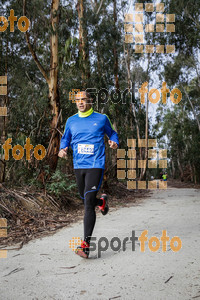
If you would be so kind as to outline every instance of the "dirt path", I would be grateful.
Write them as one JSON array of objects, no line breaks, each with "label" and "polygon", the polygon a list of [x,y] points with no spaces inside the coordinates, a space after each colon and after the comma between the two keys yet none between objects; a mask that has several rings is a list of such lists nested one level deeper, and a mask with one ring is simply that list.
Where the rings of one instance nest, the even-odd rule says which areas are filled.
[{"label": "dirt path", "polygon": [[[82,223],[80,222],[59,231],[55,235],[32,241],[20,250],[8,251],[8,259],[0,259],[0,298],[8,300],[15,299],[23,300],[36,299],[99,299],[162,299],[200,299],[200,191],[193,189],[178,189],[170,188],[166,190],[153,192],[151,197],[145,199],[138,204],[116,210],[111,210],[107,216],[98,215],[94,235],[98,241],[102,236],[106,237],[109,243],[108,250],[101,253],[97,250],[91,253],[90,259],[85,260],[75,255],[68,245],[69,241],[73,237],[79,237],[82,233]],[[144,230],[148,230],[148,239],[153,236],[161,237],[163,230],[167,230],[168,237],[179,236],[182,241],[182,249],[176,253],[172,251],[168,242],[166,252],[162,252],[162,244],[157,252],[152,252],[148,247],[148,240],[145,244],[145,252],[141,253],[139,241],[135,242],[135,251],[132,251],[132,243],[130,239],[133,230],[138,238]],[[126,250],[113,251],[110,246],[110,242],[113,237],[118,237],[123,241],[125,237],[129,238],[126,245]],[[102,242],[102,247],[106,244]],[[112,245],[117,246],[117,242]]]}]

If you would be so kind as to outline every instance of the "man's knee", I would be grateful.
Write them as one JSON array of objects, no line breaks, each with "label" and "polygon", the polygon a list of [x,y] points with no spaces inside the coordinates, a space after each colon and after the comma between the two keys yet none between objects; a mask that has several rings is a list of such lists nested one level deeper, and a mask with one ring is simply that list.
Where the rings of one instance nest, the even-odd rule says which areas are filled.
[{"label": "man's knee", "polygon": [[85,194],[85,198],[84,202],[85,206],[86,209],[90,209],[94,210],[95,208],[95,204],[96,196],[93,192],[89,192]]}]

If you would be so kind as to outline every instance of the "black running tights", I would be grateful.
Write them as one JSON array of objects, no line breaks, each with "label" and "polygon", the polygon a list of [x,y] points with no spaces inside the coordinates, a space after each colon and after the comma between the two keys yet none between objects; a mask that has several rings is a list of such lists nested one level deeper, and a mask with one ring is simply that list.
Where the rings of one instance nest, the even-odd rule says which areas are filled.
[{"label": "black running tights", "polygon": [[104,203],[101,199],[97,199],[96,197],[97,193],[100,188],[102,182],[104,170],[99,168],[95,168],[91,169],[75,169],[76,180],[77,182],[78,188],[80,195],[83,200],[85,210],[84,219],[84,240],[89,243],[90,243],[90,238],[91,238],[94,227],[95,226],[96,218],[95,206],[100,206]]}]

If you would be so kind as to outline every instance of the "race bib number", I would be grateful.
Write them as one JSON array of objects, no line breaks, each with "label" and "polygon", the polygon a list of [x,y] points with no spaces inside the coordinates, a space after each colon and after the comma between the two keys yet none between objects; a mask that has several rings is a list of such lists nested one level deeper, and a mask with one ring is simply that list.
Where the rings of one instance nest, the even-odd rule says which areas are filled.
[{"label": "race bib number", "polygon": [[78,144],[78,153],[83,154],[94,154],[94,145],[90,144],[91,145],[85,144]]}]

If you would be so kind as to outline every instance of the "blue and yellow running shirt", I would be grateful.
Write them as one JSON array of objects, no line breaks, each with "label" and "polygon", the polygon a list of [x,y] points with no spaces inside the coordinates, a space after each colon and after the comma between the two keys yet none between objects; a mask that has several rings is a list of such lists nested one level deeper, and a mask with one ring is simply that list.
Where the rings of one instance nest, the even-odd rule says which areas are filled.
[{"label": "blue and yellow running shirt", "polygon": [[105,150],[104,135],[106,134],[110,140],[115,142],[119,145],[118,134],[114,130],[112,125],[109,119],[106,115],[99,113],[93,111],[93,108],[92,108],[86,112],[80,112],[68,118],[66,124],[64,133],[62,137],[60,145],[60,149],[62,149],[71,146],[73,153],[73,161],[74,169],[105,168]]}]

